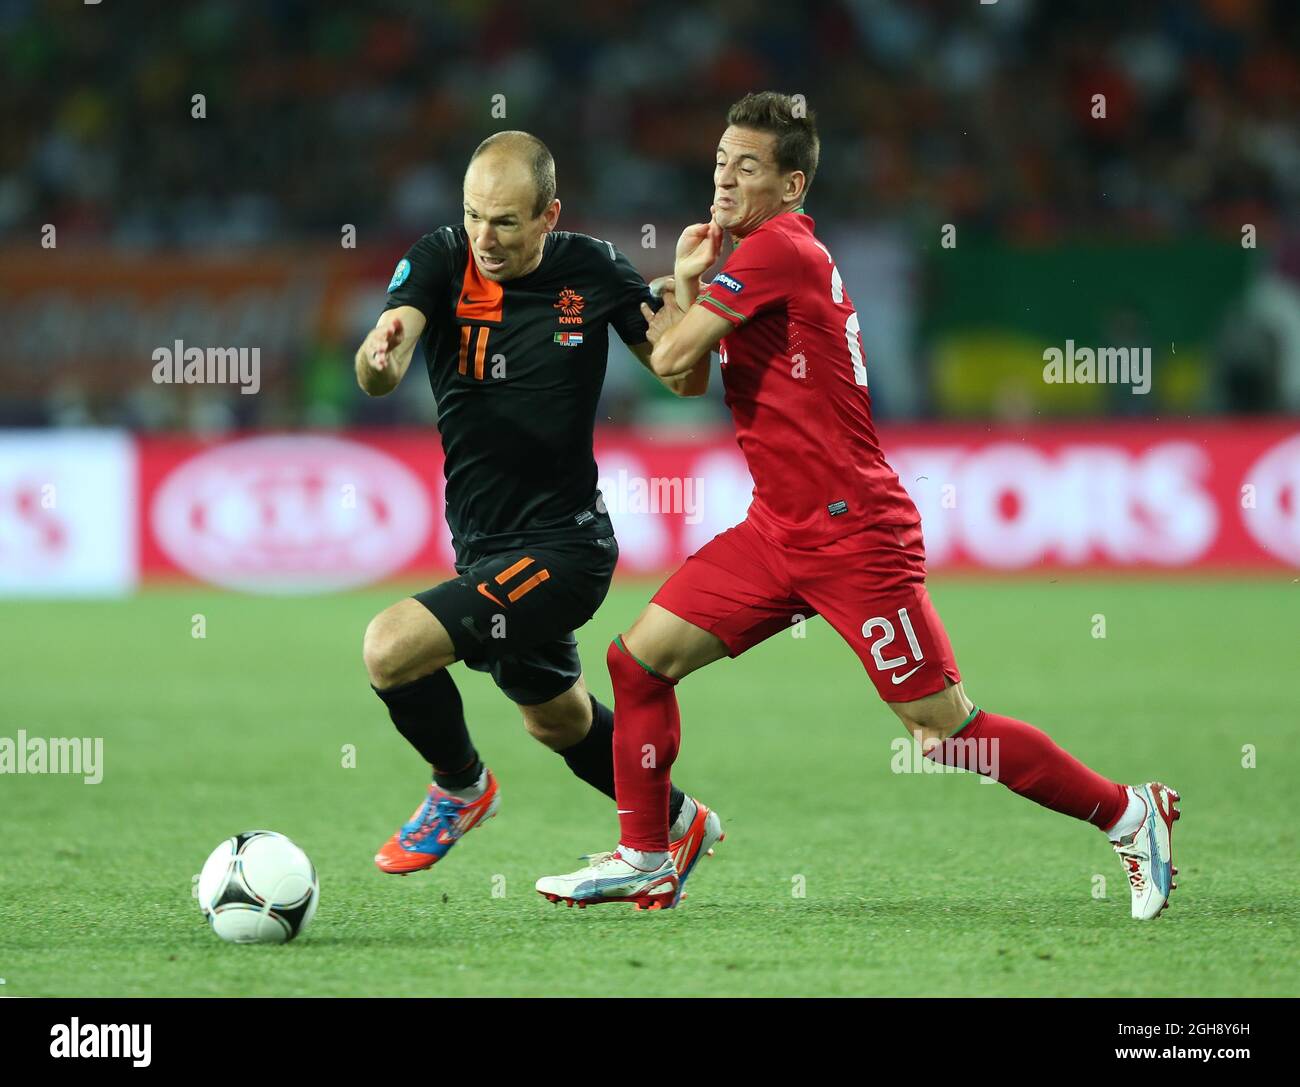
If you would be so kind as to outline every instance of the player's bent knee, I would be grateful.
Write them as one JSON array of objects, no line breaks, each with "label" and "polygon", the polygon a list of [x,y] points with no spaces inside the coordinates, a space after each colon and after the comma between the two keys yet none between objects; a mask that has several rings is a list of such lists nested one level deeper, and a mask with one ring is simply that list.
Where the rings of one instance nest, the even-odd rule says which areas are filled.
[{"label": "player's bent knee", "polygon": [[382,690],[400,683],[397,678],[404,670],[404,661],[399,649],[400,640],[391,621],[386,617],[386,613],[381,613],[368,623],[363,640],[363,660],[372,686]]},{"label": "player's bent knee", "polygon": [[431,615],[411,611],[410,604],[424,612],[422,605],[413,601],[404,601],[376,615],[367,627],[363,640],[363,659],[371,684],[380,690],[402,685],[447,666],[455,657],[444,651],[433,631],[423,629],[422,625],[433,624],[447,641],[445,633]]},{"label": "player's bent knee", "polygon": [[[728,655],[728,648],[716,635],[697,627],[652,602],[620,639],[622,650],[640,666],[675,682],[704,666]],[[620,648],[617,640],[610,651]]]},{"label": "player's bent knee", "polygon": [[590,728],[592,713],[590,698],[580,678],[568,691],[545,703],[520,707],[525,729],[535,739],[554,750],[563,750],[581,741]]},{"label": "player's bent knee", "polygon": [[579,742],[584,736],[589,723],[584,724],[575,713],[566,718],[558,718],[552,714],[543,716],[530,714],[525,707],[524,726],[529,735],[552,750],[561,751]]},{"label": "player's bent knee", "polygon": [[626,633],[612,641],[607,648],[606,659],[607,668],[613,681],[617,697],[620,682],[640,681],[643,676],[656,677],[661,680],[667,679],[675,682],[678,676],[671,673],[672,659],[652,654],[653,663],[628,645]]}]

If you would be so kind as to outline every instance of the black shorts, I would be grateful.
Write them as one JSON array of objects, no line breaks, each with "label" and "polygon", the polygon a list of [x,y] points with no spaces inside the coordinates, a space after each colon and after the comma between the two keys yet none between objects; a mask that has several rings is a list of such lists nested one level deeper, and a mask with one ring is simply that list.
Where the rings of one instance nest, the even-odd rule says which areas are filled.
[{"label": "black shorts", "polygon": [[579,539],[510,549],[484,555],[468,552],[455,566],[460,576],[414,595],[447,629],[459,659],[475,671],[488,672],[505,695],[518,704],[534,705],[549,701],[571,688],[582,673],[574,632],[593,616],[608,591],[619,552],[615,538]]}]

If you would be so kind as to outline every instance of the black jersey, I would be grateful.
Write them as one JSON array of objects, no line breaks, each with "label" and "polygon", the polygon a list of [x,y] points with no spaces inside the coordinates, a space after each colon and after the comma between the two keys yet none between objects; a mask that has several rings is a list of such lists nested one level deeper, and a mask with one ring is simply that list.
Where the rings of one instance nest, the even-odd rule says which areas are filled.
[{"label": "black jersey", "polygon": [[458,550],[485,551],[571,537],[602,538],[614,533],[599,493],[592,444],[596,408],[606,369],[609,325],[629,345],[646,341],[647,326],[638,306],[652,299],[643,277],[614,245],[579,233],[549,232],[539,266],[527,275],[499,283],[483,277],[471,255],[465,228],[446,226],[419,239],[399,263],[389,286],[386,308],[415,306],[428,320],[422,339],[445,457],[447,519]]}]

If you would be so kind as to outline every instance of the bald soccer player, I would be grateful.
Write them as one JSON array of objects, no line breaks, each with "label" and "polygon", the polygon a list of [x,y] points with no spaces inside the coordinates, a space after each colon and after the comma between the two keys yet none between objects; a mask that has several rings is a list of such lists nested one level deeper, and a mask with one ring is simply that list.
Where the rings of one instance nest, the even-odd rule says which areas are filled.
[{"label": "bald soccer player", "polygon": [[[648,369],[651,351],[641,304],[653,301],[651,289],[623,254],[607,241],[555,229],[560,213],[553,157],[541,140],[525,132],[500,132],[482,142],[471,157],[464,179],[464,220],[421,237],[396,265],[383,312],[355,355],[356,378],[367,395],[383,396],[398,386],[422,340],[445,457],[446,506],[459,576],[396,603],[373,618],[365,633],[363,654],[370,681],[396,727],[433,770],[424,800],[374,857],[380,870],[403,875],[431,867],[469,831],[498,812],[499,784],[472,744],[450,665],[458,661],[491,675],[499,689],[519,707],[527,732],[563,757],[576,776],[613,798],[613,714],[585,689],[574,631],[588,621],[606,596],[619,550],[599,491],[592,445],[596,406],[605,374],[609,325]],[[674,788],[668,814],[668,833],[683,876],[723,835],[717,814]],[[708,384],[707,360],[692,372],[663,381],[678,396],[702,395]]]}]

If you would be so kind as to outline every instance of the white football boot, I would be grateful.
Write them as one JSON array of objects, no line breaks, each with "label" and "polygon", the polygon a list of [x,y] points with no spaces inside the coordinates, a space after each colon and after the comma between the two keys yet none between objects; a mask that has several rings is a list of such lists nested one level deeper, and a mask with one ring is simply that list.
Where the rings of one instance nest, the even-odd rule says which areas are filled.
[{"label": "white football boot", "polygon": [[1155,918],[1167,907],[1171,891],[1178,886],[1171,880],[1178,870],[1172,864],[1172,824],[1180,818],[1180,812],[1173,804],[1181,799],[1177,792],[1157,781],[1143,785],[1130,787],[1146,805],[1146,815],[1140,827],[1111,844],[1123,863],[1132,893],[1132,918],[1144,920]]},{"label": "white football boot", "polygon": [[589,855],[590,865],[567,875],[543,877],[536,882],[536,890],[551,902],[564,902],[584,908],[589,905],[611,902],[634,902],[637,909],[662,909],[675,907],[680,891],[680,881],[671,852],[660,867],[650,872],[634,867],[616,851]]},{"label": "white football boot", "polygon": [[724,840],[726,836],[717,813],[699,801],[688,797],[685,803],[694,804],[694,811],[683,811],[682,816],[691,815],[688,822],[684,817],[685,829],[680,837],[670,842],[669,849],[679,876],[679,898],[685,898],[685,884],[702,857],[714,855],[714,845]]}]

